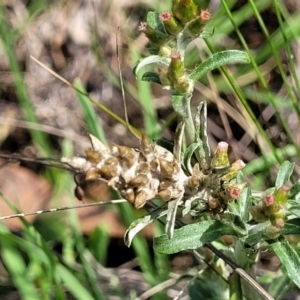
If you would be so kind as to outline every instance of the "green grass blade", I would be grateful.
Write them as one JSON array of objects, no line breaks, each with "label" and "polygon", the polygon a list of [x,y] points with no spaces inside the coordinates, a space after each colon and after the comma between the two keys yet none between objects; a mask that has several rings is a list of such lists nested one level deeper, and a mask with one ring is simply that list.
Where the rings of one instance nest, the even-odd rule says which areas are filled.
[{"label": "green grass blade", "polygon": [[66,267],[61,264],[57,266],[56,272],[57,270],[57,275],[60,279],[66,286],[71,293],[77,298],[75,299],[84,300],[95,300],[95,299],[86,288],[82,285],[81,281],[76,278]]},{"label": "green grass blade", "polygon": [[107,143],[107,141],[103,130],[99,123],[98,119],[96,115],[95,110],[90,100],[87,96],[85,96],[86,92],[82,83],[80,79],[76,79],[74,83],[75,88],[82,92],[81,93],[77,91],[77,96],[79,100],[82,110],[85,122],[87,123],[88,131],[93,135],[99,138],[103,143]]}]

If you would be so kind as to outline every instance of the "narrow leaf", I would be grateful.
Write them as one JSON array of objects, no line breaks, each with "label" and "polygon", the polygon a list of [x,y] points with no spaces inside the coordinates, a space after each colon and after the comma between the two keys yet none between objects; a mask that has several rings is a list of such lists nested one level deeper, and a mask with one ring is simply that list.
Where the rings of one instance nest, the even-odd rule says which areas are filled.
[{"label": "narrow leaf", "polygon": [[281,240],[275,243],[271,244],[272,247],[274,251],[286,269],[288,275],[293,282],[300,288],[300,259],[297,253],[291,246],[287,241],[282,238]]},{"label": "narrow leaf", "polygon": [[281,165],[277,176],[275,185],[276,189],[280,188],[282,185],[288,183],[293,172],[295,163],[290,163],[289,161],[285,161]]},{"label": "narrow leaf", "polygon": [[181,122],[177,125],[175,133],[174,142],[173,153],[178,162],[181,162],[182,148],[183,139],[184,135],[185,123],[183,122]]},{"label": "narrow leaf", "polygon": [[168,238],[172,238],[173,236],[175,224],[177,210],[179,201],[180,201],[182,197],[179,197],[176,199],[168,202],[168,208],[166,220],[166,226],[165,228]]},{"label": "narrow leaf", "polygon": [[85,94],[87,94],[81,81],[77,78],[74,82],[74,86],[77,90],[76,93],[80,103],[84,117],[84,119],[87,123],[88,131],[95,136],[99,138],[102,142],[106,143],[106,139],[105,134],[102,127],[99,125],[100,123],[96,114],[95,109],[92,104],[90,100]]},{"label": "narrow leaf", "polygon": [[227,51],[222,51],[214,54],[205,61],[199,65],[193,70],[189,76],[189,78],[195,81],[197,81],[204,76],[209,72],[215,69],[223,66],[227,64],[238,63],[248,63],[249,59],[247,53],[242,51],[236,50],[225,50]]},{"label": "narrow leaf", "polygon": [[61,280],[66,286],[71,293],[78,299],[93,300],[94,298],[89,292],[82,284],[66,267],[61,264],[60,263],[57,267],[57,273]]},{"label": "narrow leaf", "polygon": [[289,194],[289,198],[294,199],[295,199],[295,200],[300,202],[300,183],[299,181],[297,182],[292,186]]},{"label": "narrow leaf", "polygon": [[230,203],[229,206],[230,211],[239,216],[244,222],[248,222],[250,218],[249,209],[249,208],[251,205],[250,193],[250,189],[249,188],[245,188],[242,192],[237,201],[233,203]]},{"label": "narrow leaf", "polygon": [[129,247],[130,247],[132,241],[135,235],[148,225],[152,223],[153,222],[153,218],[152,220],[151,215],[146,215],[145,217],[141,218],[138,219],[131,223],[131,224],[127,230],[126,231],[124,237],[124,242],[128,248]]},{"label": "narrow leaf", "polygon": [[183,163],[185,167],[189,173],[189,174],[193,174],[192,173],[191,159],[196,149],[200,147],[202,145],[199,143],[193,143],[189,145],[184,152],[184,154]]},{"label": "narrow leaf", "polygon": [[183,95],[173,95],[171,100],[174,109],[178,115],[185,119],[188,118],[189,114],[189,108],[191,96]]},{"label": "narrow leaf", "polygon": [[200,247],[207,243],[214,241],[224,235],[233,235],[237,236],[239,234],[228,224],[224,223],[220,221],[208,220],[193,224],[187,225],[179,229],[175,229],[174,234],[172,239],[169,239],[167,235],[163,235],[154,239],[154,249],[158,252],[164,254],[171,254],[179,252],[184,250],[191,249],[195,249]]},{"label": "narrow leaf", "polygon": [[285,223],[285,225],[282,232],[283,235],[292,235],[290,234],[300,235],[300,218],[297,218],[289,220]]},{"label": "narrow leaf", "polygon": [[197,108],[197,113],[195,118],[195,122],[196,132],[197,142],[201,144],[198,150],[199,154],[202,159],[200,162],[201,167],[205,169],[210,165],[211,157],[210,147],[209,145],[207,133],[207,104],[205,101],[201,102]]},{"label": "narrow leaf", "polygon": [[157,55],[152,55],[145,58],[140,59],[137,63],[133,70],[135,76],[137,76],[138,72],[144,67],[154,63],[163,65],[168,66],[170,62],[170,58],[164,57]]},{"label": "narrow leaf", "polygon": [[147,72],[143,74],[141,80],[144,81],[151,82],[159,84],[161,84],[161,82],[158,74],[154,72]]},{"label": "narrow leaf", "polygon": [[163,208],[159,207],[151,212],[150,214],[138,219],[131,223],[129,227],[126,231],[124,237],[124,242],[129,248],[135,235],[148,225],[152,223],[154,219],[155,220],[158,219],[167,214],[167,211]]}]

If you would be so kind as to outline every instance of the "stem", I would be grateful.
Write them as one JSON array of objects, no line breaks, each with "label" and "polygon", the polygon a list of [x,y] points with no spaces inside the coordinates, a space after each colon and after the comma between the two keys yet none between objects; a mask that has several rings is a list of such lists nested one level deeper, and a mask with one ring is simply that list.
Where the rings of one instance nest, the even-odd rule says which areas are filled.
[{"label": "stem", "polygon": [[236,300],[243,299],[241,283],[240,277],[237,273],[233,272],[229,277],[229,282],[230,298],[228,299],[232,300]]}]

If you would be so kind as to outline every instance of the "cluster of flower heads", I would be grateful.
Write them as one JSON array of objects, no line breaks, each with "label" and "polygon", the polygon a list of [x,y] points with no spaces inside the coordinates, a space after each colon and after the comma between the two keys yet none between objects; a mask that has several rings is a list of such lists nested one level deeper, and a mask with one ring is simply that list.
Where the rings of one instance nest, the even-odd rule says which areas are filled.
[{"label": "cluster of flower heads", "polygon": [[114,144],[109,147],[105,145],[94,136],[90,136],[92,148],[85,151],[85,157],[79,157],[63,158],[62,161],[68,164],[77,171],[85,174],[85,180],[100,180],[105,181],[113,188],[119,191],[123,198],[133,205],[137,209],[143,207],[147,201],[157,198],[161,199],[165,202],[178,199],[178,204],[184,206],[187,200],[197,203],[198,200],[203,204],[202,211],[222,212],[226,209],[227,203],[237,198],[245,184],[237,184],[235,179],[237,172],[244,167],[244,163],[240,159],[230,166],[227,155],[228,145],[224,142],[219,143],[218,147],[212,160],[210,170],[206,170],[206,175],[201,171],[198,163],[195,164],[192,170],[192,174],[187,175],[182,168],[180,163],[170,151],[150,141],[144,135],[140,142],[140,149],[131,148]]},{"label": "cluster of flower heads", "polygon": [[291,187],[289,184],[284,184],[272,193],[266,194],[263,198],[258,204],[251,207],[250,212],[254,220],[258,223],[263,223],[269,221],[270,225],[266,227],[265,234],[270,238],[275,238],[279,236],[281,232],[284,227],[286,219],[286,205]]},{"label": "cluster of flower heads", "polygon": [[155,14],[150,17],[148,22],[142,22],[139,29],[144,32],[149,40],[149,51],[154,54],[170,59],[170,63],[168,67],[162,65],[158,70],[158,74],[160,82],[163,86],[174,94],[191,93],[193,90],[193,84],[188,78],[188,73],[185,69],[184,64],[184,59],[186,44],[198,37],[202,34],[206,23],[210,20],[211,16],[210,11],[202,9],[195,4],[193,0],[173,0],[172,11],[170,12],[163,12],[158,16],[158,20],[152,21],[157,17]]}]

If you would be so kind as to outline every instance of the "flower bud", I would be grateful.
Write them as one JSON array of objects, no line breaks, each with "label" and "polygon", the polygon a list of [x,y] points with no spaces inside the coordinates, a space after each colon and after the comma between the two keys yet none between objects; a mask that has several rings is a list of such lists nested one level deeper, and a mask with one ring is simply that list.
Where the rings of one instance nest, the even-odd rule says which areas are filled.
[{"label": "flower bud", "polygon": [[188,24],[187,28],[191,36],[195,37],[200,35],[202,33],[206,23],[211,17],[211,13],[207,10],[201,10],[201,12],[199,16],[198,16]]},{"label": "flower bud", "polygon": [[172,55],[172,49],[168,46],[164,45],[160,47],[159,50],[159,55],[163,57],[170,57],[171,53]]},{"label": "flower bud", "polygon": [[167,32],[172,35],[175,35],[179,33],[182,29],[182,27],[170,12],[164,12],[160,14],[160,19],[163,23]]},{"label": "flower bud", "polygon": [[270,216],[270,221],[272,225],[279,229],[283,229],[284,225],[285,225],[285,221],[286,215],[285,211],[283,210],[284,209],[280,210]]},{"label": "flower bud", "polygon": [[228,144],[225,142],[220,142],[217,147],[211,162],[211,167],[214,169],[221,169],[225,168],[229,166],[228,151]]},{"label": "flower bud", "polygon": [[258,223],[262,223],[268,220],[268,218],[265,214],[262,207],[262,203],[258,203],[260,204],[250,207],[249,211],[252,216],[252,218]]},{"label": "flower bud", "polygon": [[223,200],[228,201],[226,202],[235,200],[238,198],[245,187],[246,185],[245,181],[244,183],[236,183],[234,184],[230,183],[224,184],[224,190],[223,190],[219,193]]},{"label": "flower bud", "polygon": [[171,82],[168,77],[168,72],[167,72],[168,70],[164,68],[158,68],[158,74],[160,81],[162,85],[165,89],[169,89],[171,85]]},{"label": "flower bud", "polygon": [[167,75],[168,73],[168,77],[172,83],[179,81],[177,80],[179,79],[185,75],[185,70],[183,61],[181,56],[179,52],[175,51],[177,52],[173,52],[170,57],[171,59],[170,66],[169,64]]},{"label": "flower bud", "polygon": [[177,79],[179,80],[175,83],[173,85],[174,92],[178,94],[182,94],[189,93],[190,91],[190,84],[188,78],[185,76],[181,77],[183,78]]},{"label": "flower bud", "polygon": [[144,32],[145,36],[146,35],[150,42],[156,46],[160,46],[165,44],[168,40],[168,36],[167,35],[162,33],[162,32],[157,31],[150,26],[145,22],[141,22],[139,28],[139,30]]},{"label": "flower bud", "polygon": [[282,206],[285,205],[288,198],[288,194],[291,188],[291,186],[287,184],[284,184],[274,193],[275,201],[277,204]]},{"label": "flower bud", "polygon": [[263,201],[263,202],[266,207],[270,206],[274,204],[274,195],[272,194],[271,194],[264,196]]},{"label": "flower bud", "polygon": [[222,178],[225,182],[229,182],[230,181],[234,178],[235,178],[238,172],[239,171],[245,167],[245,163],[241,160],[238,160],[233,163],[232,164],[228,173],[225,174]]},{"label": "flower bud", "polygon": [[193,0],[174,0],[173,3],[172,11],[175,17],[184,25],[195,18],[196,18],[198,12],[198,8],[196,4],[195,4]]},{"label": "flower bud", "polygon": [[276,227],[271,224],[269,224],[266,228],[264,234],[270,239],[275,239],[279,237],[281,233],[281,229]]}]

